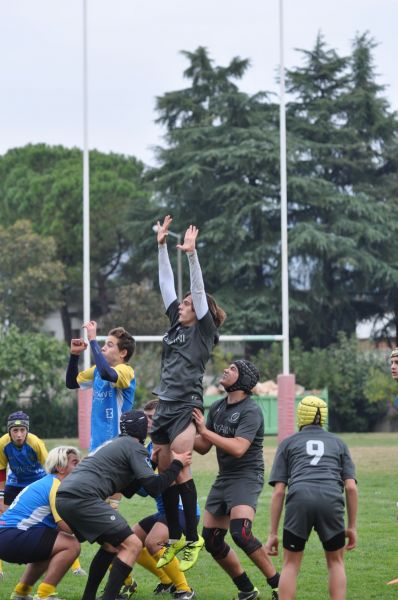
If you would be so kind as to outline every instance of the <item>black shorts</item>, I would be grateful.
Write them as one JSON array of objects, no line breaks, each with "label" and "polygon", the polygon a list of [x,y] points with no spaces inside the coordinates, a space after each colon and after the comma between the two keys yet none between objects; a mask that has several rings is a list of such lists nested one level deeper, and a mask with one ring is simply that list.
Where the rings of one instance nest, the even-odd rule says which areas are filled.
[{"label": "black shorts", "polygon": [[91,543],[95,542],[102,544],[106,542],[115,547],[119,546],[123,541],[133,533],[132,530],[126,521],[117,510],[113,509],[109,504],[97,497],[81,498],[60,493],[56,495],[56,509],[61,517],[70,527],[75,534],[79,541],[87,541]]},{"label": "black shorts", "polygon": [[237,479],[226,478],[221,475],[217,477],[209,493],[205,507],[207,511],[216,516],[222,516],[229,515],[233,507],[241,505],[247,505],[251,507],[255,510],[257,506],[258,498],[263,488],[264,482],[264,477],[262,473],[258,473],[252,477],[243,476]]},{"label": "black shorts", "polygon": [[314,485],[308,485],[302,486],[296,485],[288,491],[285,507],[284,529],[290,532],[299,538],[307,540],[312,530],[315,529],[322,543],[324,543],[334,538],[345,530],[344,518],[345,512],[343,495],[338,488],[326,487],[321,487]]},{"label": "black shorts", "polygon": [[44,526],[40,527],[33,527],[27,530],[21,530],[17,528],[8,528],[0,529],[0,559],[10,563],[27,564],[27,563],[44,561],[50,558],[58,533],[57,529]]},{"label": "black shorts", "polygon": [[[168,527],[166,517],[164,513],[160,513],[158,512],[142,519],[138,524],[145,532],[147,535],[152,530],[153,526],[157,523],[161,523]],[[183,533],[186,534],[186,524],[185,515],[183,510],[179,510],[179,523]],[[197,522],[198,524],[201,516],[197,516]]]},{"label": "black shorts", "polygon": [[6,506],[10,506],[15,499],[19,494],[26,486],[22,487],[14,486],[10,485],[6,485],[4,489],[4,503]]},{"label": "black shorts", "polygon": [[[283,547],[288,550],[292,552],[300,552],[304,551],[307,540],[299,537],[295,535],[291,532],[285,529],[284,528],[283,535]],[[333,552],[339,550],[345,546],[345,531],[343,531],[338,534],[332,538],[326,541],[322,542],[323,547],[325,551]]]},{"label": "black shorts", "polygon": [[153,418],[152,428],[150,434],[152,440],[155,444],[164,445],[171,444],[178,435],[186,430],[193,420],[192,415],[193,408],[198,408],[203,410],[203,404],[200,400],[196,403],[188,404],[183,401],[170,401],[160,400]]}]

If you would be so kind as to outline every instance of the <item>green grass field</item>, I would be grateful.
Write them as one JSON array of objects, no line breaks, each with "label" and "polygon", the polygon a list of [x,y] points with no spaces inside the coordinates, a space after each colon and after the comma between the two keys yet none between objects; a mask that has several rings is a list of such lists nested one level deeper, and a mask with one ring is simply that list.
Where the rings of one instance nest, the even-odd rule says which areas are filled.
[{"label": "green grass field", "polygon": [[[397,488],[398,436],[394,434],[348,434],[341,437],[349,444],[357,467],[360,503],[358,526],[358,547],[346,555],[346,562],[348,581],[348,599],[353,600],[398,598],[398,585],[387,587],[386,582],[398,576],[398,523],[396,517]],[[229,579],[204,550],[197,564],[186,576],[190,584],[196,591],[198,600],[218,600],[231,599],[235,595],[235,588]],[[323,600],[328,598],[327,587],[327,573],[322,548],[316,534],[312,534],[306,549],[296,597],[301,600]],[[207,493],[214,478],[216,466],[215,456],[212,452],[205,456],[195,455],[193,467],[201,508],[203,509]],[[131,524],[154,511],[153,499],[137,497],[129,501],[124,498],[121,510]],[[265,541],[268,529],[268,510],[272,489],[267,484],[260,498],[254,529],[256,536]],[[68,573],[58,587],[59,596],[68,600],[80,600],[85,580]],[[153,599],[152,591],[157,582],[154,576],[138,566],[133,571],[139,585],[135,600]],[[24,566],[4,564],[5,577],[0,581],[0,600],[7,600]],[[270,598],[269,589],[260,573],[241,551],[237,552],[254,583],[260,590],[262,599]],[[276,446],[276,438],[265,438],[266,469],[268,474]],[[87,571],[96,547],[83,544],[81,556],[82,565]],[[66,441],[62,440],[52,440],[47,443],[49,448]],[[281,556],[274,561],[278,569],[281,565]]]}]

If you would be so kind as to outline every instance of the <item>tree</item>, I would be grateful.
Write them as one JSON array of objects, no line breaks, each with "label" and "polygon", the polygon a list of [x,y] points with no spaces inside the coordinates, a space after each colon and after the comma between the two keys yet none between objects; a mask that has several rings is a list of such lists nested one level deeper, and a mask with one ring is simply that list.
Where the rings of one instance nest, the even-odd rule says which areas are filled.
[{"label": "tree", "polygon": [[0,320],[4,328],[12,324],[23,330],[37,331],[42,323],[42,319],[49,313],[57,309],[61,303],[61,290],[65,280],[63,265],[55,259],[56,252],[55,241],[51,238],[44,238],[33,232],[30,222],[26,221],[17,221],[12,226],[5,228],[0,226],[0,245],[2,252],[2,259],[0,265]]},{"label": "tree", "polygon": [[358,320],[375,314],[375,305],[371,290],[387,289],[398,282],[398,271],[385,252],[386,239],[391,239],[398,234],[396,222],[392,222],[392,204],[384,194],[379,171],[385,161],[383,154],[384,143],[391,138],[390,130],[398,132],[398,124],[385,99],[378,96],[381,88],[372,81],[373,74],[369,67],[371,46],[366,37],[357,38],[351,58],[338,56],[336,50],[328,50],[322,36],[318,36],[315,46],[312,51],[302,51],[305,60],[304,66],[288,71],[288,91],[295,98],[288,104],[288,128],[291,132],[288,194],[289,202],[289,241],[292,309],[291,314],[292,334],[304,340],[306,347],[327,345],[336,340],[339,332],[353,333]]},{"label": "tree", "polygon": [[22,408],[28,412],[31,418],[32,430],[40,436],[47,437],[77,436],[77,420],[76,401],[72,400],[65,387],[64,375],[68,357],[68,350],[66,345],[47,335],[30,332],[22,332],[13,325],[7,329],[0,330],[0,421],[5,424],[7,415],[14,411]]},{"label": "tree", "polygon": [[182,52],[190,64],[183,74],[190,82],[189,88],[167,93],[157,100],[158,122],[165,126],[167,147],[158,149],[159,168],[153,169],[149,175],[155,186],[159,199],[159,214],[170,213],[174,216],[173,230],[183,232],[189,223],[195,223],[201,231],[199,242],[200,259],[204,269],[206,288],[217,295],[217,300],[225,307],[228,314],[225,331],[244,332],[269,332],[279,327],[280,317],[277,273],[279,257],[279,242],[278,125],[276,108],[262,92],[251,96],[240,91],[234,81],[242,78],[249,65],[249,61],[235,58],[225,67],[214,66],[205,48],[200,47],[194,52]]},{"label": "tree", "polygon": [[105,330],[110,329],[121,324],[134,335],[161,335],[168,329],[169,323],[167,318],[164,313],[164,307],[159,292],[154,291],[149,281],[145,281],[140,284],[133,284],[125,285],[115,288],[115,295],[117,303],[111,311],[101,319],[101,327]]},{"label": "tree", "polygon": [[[11,150],[0,158],[0,219],[3,224],[10,225],[28,214],[38,234],[53,236],[56,241],[57,258],[64,264],[66,270],[61,311],[64,325],[65,339],[71,339],[70,311],[73,305],[81,306],[82,286],[82,160],[81,151],[77,149],[67,149],[60,146],[52,147],[40,144]],[[90,154],[90,221],[92,292],[92,314],[96,317],[107,312],[113,299],[109,283],[117,274],[128,255],[130,244],[127,234],[129,227],[128,215],[134,215],[133,206],[138,213],[147,193],[142,178],[144,166],[134,158],[113,154],[106,155],[93,150]]]},{"label": "tree", "polygon": [[356,154],[352,157],[352,163],[356,165],[358,175],[355,184],[358,190],[375,195],[385,214],[385,220],[389,227],[373,242],[377,244],[377,251],[383,261],[391,267],[390,274],[381,278],[375,286],[370,280],[363,297],[367,302],[365,317],[369,315],[384,320],[385,326],[381,334],[384,339],[390,337],[392,327],[394,339],[398,340],[398,283],[395,275],[398,269],[398,238],[397,234],[398,206],[396,201],[398,190],[398,127],[397,114],[392,112],[387,101],[383,95],[385,88],[377,83],[375,68],[373,58],[373,50],[378,44],[367,33],[356,36],[350,61],[352,73],[352,89],[346,100],[348,107],[348,125],[353,128],[358,141]]}]

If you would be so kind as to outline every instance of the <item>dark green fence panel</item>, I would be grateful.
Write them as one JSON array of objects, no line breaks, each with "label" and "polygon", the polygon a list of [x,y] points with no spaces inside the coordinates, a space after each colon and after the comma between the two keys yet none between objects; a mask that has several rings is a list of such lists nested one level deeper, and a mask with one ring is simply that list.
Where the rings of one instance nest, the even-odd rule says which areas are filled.
[{"label": "dark green fence panel", "polygon": [[[263,415],[266,435],[278,435],[278,411],[277,396],[259,396],[253,395],[253,398],[261,408]],[[204,402],[205,416],[206,416],[211,404],[223,396],[212,395],[210,396],[204,396]],[[328,390],[326,388],[316,395],[328,403]],[[311,391],[305,394],[296,396],[295,404],[297,409],[298,403],[307,395],[311,395]]]}]

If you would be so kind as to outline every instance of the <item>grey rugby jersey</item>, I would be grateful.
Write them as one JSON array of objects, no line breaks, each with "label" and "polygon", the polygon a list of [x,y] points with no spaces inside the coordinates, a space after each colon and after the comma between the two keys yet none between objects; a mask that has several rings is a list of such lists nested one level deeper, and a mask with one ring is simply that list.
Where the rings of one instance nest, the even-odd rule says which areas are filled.
[{"label": "grey rugby jersey", "polygon": [[169,318],[171,326],[163,338],[163,347],[161,367],[161,382],[154,392],[163,400],[174,401],[182,401],[196,405],[203,400],[203,376],[206,365],[218,336],[216,327],[209,310],[202,319],[195,324],[189,327],[182,326],[178,321],[178,301],[174,300],[165,312]]},{"label": "grey rugby jersey", "polygon": [[239,402],[232,404],[227,404],[227,397],[217,401],[210,407],[206,425],[208,429],[225,438],[241,437],[250,441],[251,443],[246,453],[240,458],[235,457],[218,448],[216,449],[220,475],[226,475],[238,478],[250,474],[264,473],[263,445],[264,425],[262,411],[251,397],[247,396]]},{"label": "grey rugby jersey", "polygon": [[342,490],[345,479],[355,479],[355,467],[351,458],[347,445],[337,436],[324,430],[321,426],[310,425],[282,441],[277,450],[269,480],[270,485],[275,485],[278,481],[287,484],[290,489],[296,484],[306,483],[311,484],[328,484],[333,487],[339,486]]},{"label": "grey rugby jersey", "polygon": [[120,436],[101,446],[91,455],[83,459],[75,469],[61,483],[58,493],[69,493],[78,497],[85,497],[95,495],[105,500],[107,498],[117,492],[121,492],[126,488],[137,483],[137,490],[139,486],[137,479],[152,478],[154,474],[146,448],[131,436]]}]

